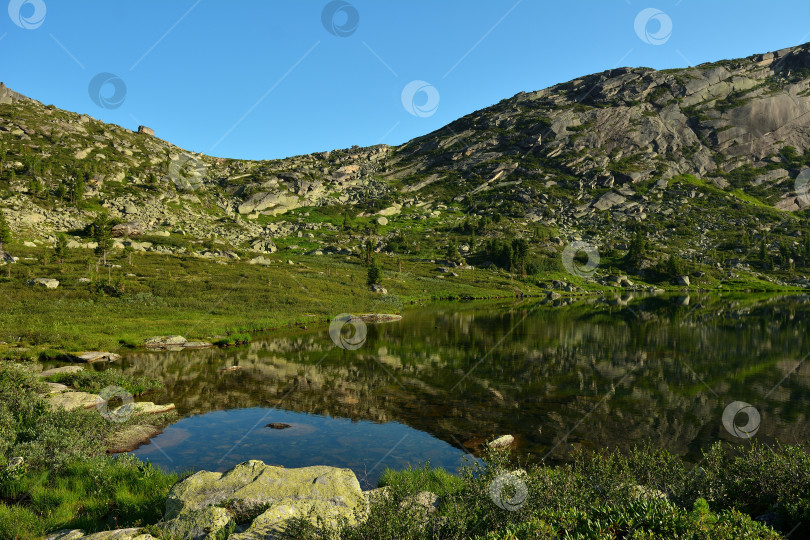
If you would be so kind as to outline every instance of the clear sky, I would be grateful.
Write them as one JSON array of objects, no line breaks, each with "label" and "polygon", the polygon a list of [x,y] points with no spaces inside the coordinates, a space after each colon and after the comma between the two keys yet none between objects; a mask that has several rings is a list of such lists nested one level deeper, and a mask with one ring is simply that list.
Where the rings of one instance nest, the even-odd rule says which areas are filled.
[{"label": "clear sky", "polygon": [[622,66],[679,67],[774,50],[810,41],[810,0],[591,0],[587,1],[505,0],[146,0],[10,0],[8,15],[0,17],[0,79],[9,87],[38,100],[133,129],[142,124],[154,128],[158,136],[193,151],[238,158],[268,159],[358,145],[399,144],[437,129],[459,117],[521,92],[540,89],[584,75]]}]

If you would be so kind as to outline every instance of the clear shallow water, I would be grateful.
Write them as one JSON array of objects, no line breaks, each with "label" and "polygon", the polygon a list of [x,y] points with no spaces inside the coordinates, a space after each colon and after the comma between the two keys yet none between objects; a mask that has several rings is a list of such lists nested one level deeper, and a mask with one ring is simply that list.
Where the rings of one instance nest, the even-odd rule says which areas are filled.
[{"label": "clear shallow water", "polygon": [[[462,463],[471,463],[475,458],[430,435],[397,422],[377,423],[327,417],[267,408],[249,408],[212,412],[185,418],[169,427],[149,444],[140,447],[132,453],[164,469],[179,472],[193,470],[225,471],[242,462],[252,459],[261,460],[268,464],[294,467],[329,465],[352,468],[365,489],[376,487],[377,480],[386,467],[397,469],[420,465],[428,459],[432,465],[455,471]],[[291,428],[273,429],[265,426],[270,422],[289,424]]]},{"label": "clear shallow water", "polygon": [[[241,348],[170,353],[137,353],[123,359],[124,371],[163,379],[167,390],[144,399],[175,402],[183,419],[135,453],[167,468],[223,470],[242,460],[259,459],[288,467],[318,464],[352,467],[361,479],[373,467],[370,483],[385,466],[417,465],[427,461],[453,469],[465,453],[479,454],[486,439],[509,432],[517,437],[517,454],[532,460],[565,461],[574,449],[627,448],[646,442],[692,459],[716,441],[746,445],[750,441],[730,435],[722,420],[724,408],[736,401],[749,402],[761,416],[756,439],[767,442],[805,443],[810,435],[810,370],[803,360],[808,353],[809,297],[747,299],[693,296],[689,297],[594,298],[572,303],[450,304],[406,310],[403,321],[369,326],[365,342],[356,351],[337,348],[325,328],[283,331]],[[301,427],[279,431],[254,425],[266,414],[267,422],[284,422]],[[240,365],[239,371],[223,372],[219,368]]]}]

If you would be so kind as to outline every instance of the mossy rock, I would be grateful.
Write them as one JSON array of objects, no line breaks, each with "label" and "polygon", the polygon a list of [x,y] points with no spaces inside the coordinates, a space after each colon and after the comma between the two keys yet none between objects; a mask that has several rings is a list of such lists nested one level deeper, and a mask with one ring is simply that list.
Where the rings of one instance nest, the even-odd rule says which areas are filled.
[{"label": "mossy rock", "polygon": [[176,518],[159,525],[162,537],[171,538],[199,540],[217,540],[227,537],[235,525],[231,515],[225,508],[217,507],[208,507],[203,509],[184,513]]},{"label": "mossy rock", "polygon": [[165,517],[170,520],[187,513],[213,506],[225,506],[237,516],[237,521],[242,522],[239,516],[266,515],[260,523],[270,523],[274,519],[283,515],[307,515],[311,509],[323,517],[332,520],[341,515],[353,520],[355,514],[365,510],[365,500],[357,478],[351,470],[324,466],[317,466],[294,469],[269,466],[255,459],[241,464],[224,473],[201,471],[176,484],[170,491],[167,500]]},{"label": "mossy rock", "polygon": [[333,528],[337,527],[344,518],[352,525],[357,521],[353,512],[347,512],[345,507],[337,507],[327,502],[307,500],[286,500],[286,501],[274,504],[255,519],[245,532],[232,535],[228,539],[237,540],[263,540],[269,538],[288,538],[285,534],[286,525],[291,518],[303,518],[315,526],[327,526]]}]

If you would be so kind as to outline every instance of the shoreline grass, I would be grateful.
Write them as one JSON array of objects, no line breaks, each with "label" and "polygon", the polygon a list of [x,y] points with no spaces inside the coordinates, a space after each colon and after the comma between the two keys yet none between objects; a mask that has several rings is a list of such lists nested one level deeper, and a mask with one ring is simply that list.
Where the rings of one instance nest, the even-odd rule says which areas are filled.
[{"label": "shoreline grass", "polygon": [[[245,261],[214,261],[187,256],[139,253],[130,258],[110,256],[111,267],[97,267],[95,259],[85,250],[72,250],[63,265],[49,260],[46,248],[25,248],[20,251],[20,262],[6,269],[12,277],[0,276],[0,293],[4,298],[4,308],[0,314],[0,357],[28,357],[47,351],[55,353],[85,350],[116,350],[141,347],[145,338],[160,335],[182,335],[191,340],[218,342],[243,341],[244,337],[295,325],[324,324],[339,313],[386,312],[399,313],[405,306],[440,300],[494,299],[546,297],[554,280],[571,283],[578,291],[562,295],[636,293],[641,292],[604,286],[563,272],[550,272],[521,280],[502,270],[454,269],[457,277],[437,271],[442,262],[380,256],[386,295],[372,293],[366,285],[366,267],[354,256],[265,255],[270,266],[252,265]],[[689,289],[656,285],[669,293],[693,293],[710,290],[726,293],[783,293],[803,291],[796,288],[778,286],[751,278],[731,282],[705,281]],[[37,277],[52,277],[62,282],[57,290],[36,289],[27,283]]]}]

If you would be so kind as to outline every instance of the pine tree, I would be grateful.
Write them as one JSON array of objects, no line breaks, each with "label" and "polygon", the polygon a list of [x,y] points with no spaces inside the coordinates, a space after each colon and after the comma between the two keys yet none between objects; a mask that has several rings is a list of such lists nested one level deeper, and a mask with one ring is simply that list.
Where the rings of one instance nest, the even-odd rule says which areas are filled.
[{"label": "pine tree", "polygon": [[369,264],[367,272],[367,284],[371,286],[379,284],[382,274],[381,269],[376,260],[372,258]]},{"label": "pine tree", "polygon": [[112,247],[113,243],[111,235],[111,225],[107,213],[103,212],[98,215],[92,226],[92,234],[94,241],[98,244],[95,250],[95,254],[103,259],[103,262],[106,266],[107,262],[106,257],[108,252]]},{"label": "pine tree", "polygon": [[57,234],[56,243],[54,249],[54,253],[56,258],[60,261],[60,265],[64,265],[64,261],[67,255],[68,249],[67,245],[68,241],[67,236],[63,233]]},{"label": "pine tree", "polygon": [[4,252],[4,244],[10,242],[11,238],[11,231],[7,221],[3,212],[0,210],[0,252]]}]

